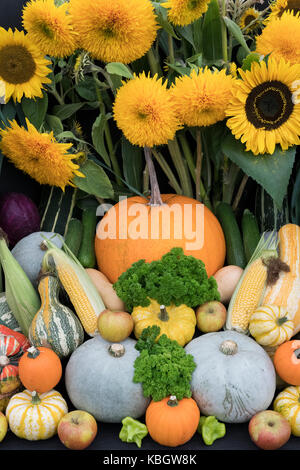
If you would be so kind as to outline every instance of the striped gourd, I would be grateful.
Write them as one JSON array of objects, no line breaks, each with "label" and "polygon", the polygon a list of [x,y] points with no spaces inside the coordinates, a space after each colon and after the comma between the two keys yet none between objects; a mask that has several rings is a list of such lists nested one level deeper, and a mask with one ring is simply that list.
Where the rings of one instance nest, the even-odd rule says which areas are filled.
[{"label": "striped gourd", "polygon": [[288,265],[290,269],[290,272],[281,272],[278,280],[276,284],[267,288],[263,299],[263,303],[281,306],[285,307],[289,313],[294,323],[294,335],[300,330],[300,226],[293,224],[286,224],[278,231],[279,247],[279,251],[280,259]]},{"label": "striped gourd", "polygon": [[0,334],[0,394],[6,394],[11,392],[17,389],[20,385],[18,370],[18,364],[20,358],[24,352],[22,349],[20,344],[14,336]]},{"label": "striped gourd", "polygon": [[90,277],[77,259],[64,244],[64,248],[68,251],[68,254],[61,249],[58,248],[48,240],[45,240],[48,250],[44,256],[43,265],[44,269],[51,269],[53,262],[60,281],[69,297],[77,315],[79,318],[86,333],[90,336],[94,336],[98,334],[97,321],[98,317],[102,311],[106,309],[103,301],[96,287],[93,283]]},{"label": "striped gourd", "polygon": [[261,303],[264,293],[266,285],[268,271],[265,262],[269,257],[277,257],[277,253],[276,248],[277,242],[275,234],[271,233],[265,241],[265,234],[263,234],[252,257],[246,267],[230,301],[227,312],[226,325],[226,329],[233,330],[246,334],[248,333],[249,323],[251,316]]},{"label": "striped gourd", "polygon": [[67,403],[59,392],[54,390],[38,395],[34,392],[25,389],[23,392],[13,395],[10,400],[6,409],[6,416],[8,420],[10,430],[18,437],[32,441],[42,440],[50,438],[57,433],[57,427],[60,420],[68,411]]},{"label": "striped gourd", "polygon": [[59,280],[55,274],[47,273],[40,277],[38,289],[41,299],[41,307],[35,316],[31,324],[29,331],[29,339],[32,345],[36,347],[41,346],[46,346],[51,348],[60,358],[67,357],[84,341],[84,332],[80,321],[76,315],[66,306],[60,303],[58,296],[60,287]]},{"label": "striped gourd", "polygon": [[21,331],[21,329],[17,321],[14,316],[12,311],[8,305],[6,297],[5,292],[1,293],[0,294],[0,325],[3,325],[13,330],[17,331]]},{"label": "striped gourd", "polygon": [[264,346],[269,346],[273,347],[278,346],[292,337],[294,328],[294,324],[288,311],[283,306],[269,305],[260,305],[251,316],[249,326],[250,333],[258,343]]},{"label": "striped gourd", "polygon": [[291,431],[294,436],[300,436],[300,386],[289,386],[279,393],[275,399],[273,404],[274,410],[280,413],[288,420],[291,425]]}]

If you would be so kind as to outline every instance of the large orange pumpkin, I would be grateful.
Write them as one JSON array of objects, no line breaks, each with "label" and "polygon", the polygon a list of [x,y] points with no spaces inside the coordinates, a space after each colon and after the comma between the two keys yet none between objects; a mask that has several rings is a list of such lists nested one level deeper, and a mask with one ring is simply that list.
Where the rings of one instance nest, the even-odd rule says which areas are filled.
[{"label": "large orange pumpkin", "polygon": [[136,261],[144,259],[148,262],[159,259],[174,247],[182,247],[186,255],[190,255],[202,260],[205,264],[208,276],[212,275],[224,265],[226,250],[224,234],[220,224],[216,217],[205,205],[189,197],[173,194],[160,195],[164,204],[160,206],[150,205],[148,199],[140,197],[132,197],[122,200],[110,209],[98,224],[95,240],[95,248],[98,267],[101,272],[105,274],[112,283]]}]

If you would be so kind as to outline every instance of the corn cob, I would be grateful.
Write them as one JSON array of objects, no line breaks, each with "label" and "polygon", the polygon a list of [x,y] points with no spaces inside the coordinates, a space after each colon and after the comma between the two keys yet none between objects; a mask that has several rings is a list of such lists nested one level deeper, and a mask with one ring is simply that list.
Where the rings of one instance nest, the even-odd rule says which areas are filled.
[{"label": "corn cob", "polygon": [[58,248],[46,239],[45,243],[49,248],[44,257],[43,264],[44,269],[51,269],[51,260],[54,262],[55,268],[61,283],[69,297],[76,313],[79,318],[86,333],[90,336],[94,336],[98,334],[97,325],[97,319],[101,312],[106,308],[100,295],[88,275],[75,257],[67,254],[63,250]]},{"label": "corn cob", "polygon": [[269,257],[278,257],[276,249],[277,242],[273,232],[265,242],[265,235],[263,234],[252,257],[247,265],[230,301],[227,313],[226,325],[226,329],[235,330],[241,333],[247,334],[251,315],[261,303],[265,291],[268,271],[267,267],[263,262]]}]

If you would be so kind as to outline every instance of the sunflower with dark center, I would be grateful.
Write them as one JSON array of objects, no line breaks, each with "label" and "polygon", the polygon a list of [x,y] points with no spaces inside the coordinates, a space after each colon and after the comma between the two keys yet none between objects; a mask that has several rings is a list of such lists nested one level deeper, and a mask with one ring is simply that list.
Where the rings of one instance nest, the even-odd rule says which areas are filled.
[{"label": "sunflower with dark center", "polygon": [[260,23],[259,20],[259,12],[254,8],[248,8],[243,14],[240,19],[239,21],[239,25],[242,30],[245,30],[246,34],[257,29]]},{"label": "sunflower with dark center", "polygon": [[270,12],[264,22],[266,23],[271,20],[275,18],[280,18],[283,14],[283,13],[288,11],[293,13],[295,15],[300,12],[300,0],[277,0],[273,2],[272,1],[270,8]]},{"label": "sunflower with dark center", "polygon": [[29,98],[42,97],[42,91],[44,84],[52,82],[48,77],[51,71],[48,67],[51,63],[49,60],[45,59],[38,49],[23,32],[17,31],[13,32],[10,28],[7,32],[4,28],[0,28],[0,78],[4,84],[5,88],[5,101],[8,102],[11,97],[16,101],[21,101],[23,96]]},{"label": "sunflower with dark center", "polygon": [[227,124],[235,137],[245,143],[247,151],[252,151],[254,155],[267,153],[273,154],[278,143],[284,151],[291,145],[299,145],[300,111],[300,105],[297,98],[297,85],[300,75],[300,64],[291,65],[283,59],[278,61],[270,56],[268,62],[253,62],[249,71],[238,70],[242,79],[234,81],[233,96],[226,111],[228,117]]}]

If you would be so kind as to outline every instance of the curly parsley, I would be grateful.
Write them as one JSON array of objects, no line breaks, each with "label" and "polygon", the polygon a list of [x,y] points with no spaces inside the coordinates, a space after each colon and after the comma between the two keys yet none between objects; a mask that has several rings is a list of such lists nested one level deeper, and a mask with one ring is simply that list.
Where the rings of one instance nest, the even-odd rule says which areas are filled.
[{"label": "curly parsley", "polygon": [[170,395],[176,395],[178,400],[191,397],[191,392],[190,383],[192,374],[196,366],[193,356],[186,353],[185,349],[178,344],[177,341],[169,339],[165,334],[159,337],[158,342],[155,341],[160,332],[159,326],[155,325],[144,329],[135,347],[141,354],[136,358],[134,365],[134,372],[133,383],[142,383],[144,397],[150,397],[155,401],[159,401]]},{"label": "curly parsley", "polygon": [[165,305],[175,304],[176,306],[184,304],[192,308],[212,300],[220,300],[220,295],[218,291],[217,284],[213,277],[208,278],[204,263],[200,260],[192,256],[185,255],[182,248],[173,248],[159,260],[146,263],[145,260],[140,260],[135,263],[126,271],[122,274],[113,286],[117,294],[124,302],[128,311],[132,311],[135,306],[140,306],[144,307],[150,304],[150,298],[155,300],[159,303]]}]

